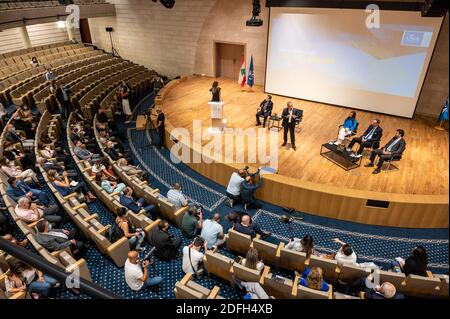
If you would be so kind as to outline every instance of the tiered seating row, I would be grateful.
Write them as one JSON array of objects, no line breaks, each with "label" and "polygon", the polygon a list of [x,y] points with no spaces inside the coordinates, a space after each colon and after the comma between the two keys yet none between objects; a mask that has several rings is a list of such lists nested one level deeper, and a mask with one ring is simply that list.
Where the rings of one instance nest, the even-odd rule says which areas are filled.
[{"label": "tiered seating row", "polygon": [[[78,159],[73,150],[74,146],[72,141],[69,139],[72,122],[72,116],[70,115],[67,127],[67,133],[69,150],[78,168],[82,173],[85,181],[91,190],[93,190],[96,195],[107,207],[114,215],[119,207],[124,207],[119,202],[117,198],[120,195],[117,193],[109,194],[100,187],[94,180],[94,178],[91,174],[92,167],[88,161]],[[143,229],[147,235],[147,238],[150,240],[152,232],[156,229],[160,219],[153,221],[145,215],[143,210],[137,214],[129,210],[128,211],[128,215],[132,223],[135,227]]]},{"label": "tiered seating row", "polygon": [[0,10],[14,10],[21,9],[38,8],[51,7],[60,6],[61,4],[57,1],[54,0],[52,1],[33,0],[27,1],[0,0]]},{"label": "tiered seating row", "polygon": [[[17,105],[23,104],[32,105],[34,101],[33,94],[36,93],[46,86],[49,85],[47,79],[46,81],[45,76],[38,76],[32,80],[25,83],[18,87],[10,93],[13,103]],[[65,61],[57,61],[51,65],[57,69],[51,70],[57,78],[65,74],[70,73],[75,71],[79,65],[85,63],[84,58],[95,57],[103,54],[99,51],[94,51],[93,48],[88,48],[82,49],[80,53],[84,55],[77,58],[77,62],[69,64]]]},{"label": "tiered seating row", "polygon": [[[72,44],[65,42],[61,43],[58,43],[51,47],[49,46],[40,46],[44,48],[27,53],[20,53],[17,55],[5,58],[0,58],[0,80],[3,80],[7,78],[21,73],[24,71],[36,68],[31,63],[31,58],[36,57],[41,65],[53,62],[57,59],[59,59],[61,54],[66,55],[67,52],[71,55],[72,52],[85,48],[83,44]],[[17,52],[23,52],[21,50]]]}]

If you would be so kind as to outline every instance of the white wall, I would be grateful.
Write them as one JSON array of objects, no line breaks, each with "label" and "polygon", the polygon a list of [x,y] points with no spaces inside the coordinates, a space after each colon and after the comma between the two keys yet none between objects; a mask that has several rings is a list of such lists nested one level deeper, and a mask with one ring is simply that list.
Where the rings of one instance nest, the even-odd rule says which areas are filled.
[{"label": "white wall", "polygon": [[[67,31],[65,27],[59,28],[57,22],[50,22],[52,23],[39,24],[27,26],[27,30],[29,35],[32,46],[37,46],[54,43],[61,42],[69,40]],[[79,29],[75,29],[75,38],[80,41],[81,39],[79,32]]]}]

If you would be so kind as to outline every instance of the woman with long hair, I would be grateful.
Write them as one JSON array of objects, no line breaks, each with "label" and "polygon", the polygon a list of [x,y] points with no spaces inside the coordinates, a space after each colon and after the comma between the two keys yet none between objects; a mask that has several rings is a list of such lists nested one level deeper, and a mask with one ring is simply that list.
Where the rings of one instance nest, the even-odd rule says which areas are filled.
[{"label": "woman with long hair", "polygon": [[306,268],[305,270],[299,279],[299,285],[316,290],[318,290],[326,292],[329,290],[329,286],[323,279],[323,270],[319,267],[312,267],[310,268]]},{"label": "woman with long hair", "polygon": [[145,233],[142,229],[134,227],[128,217],[127,209],[124,207],[120,207],[117,211],[117,215],[116,222],[117,226],[122,230],[123,234],[128,240],[130,248],[134,248],[134,250],[141,250],[141,246],[145,238]]},{"label": "woman with long hair", "polygon": [[410,274],[421,276],[427,276],[427,272],[428,258],[425,248],[421,246],[417,246],[412,252],[411,256],[407,258],[401,268],[407,277]]},{"label": "woman with long hair", "polygon": [[211,102],[220,102],[221,98],[220,95],[221,91],[221,87],[220,89],[218,81],[214,81],[210,90],[210,91],[212,94]]},{"label": "woman with long hair", "polygon": [[84,182],[79,182],[73,187],[66,171],[63,172],[62,176],[59,176],[56,170],[50,169],[47,173],[48,179],[53,187],[63,196],[66,196],[75,192],[79,194],[79,193],[83,193],[86,197],[86,201],[89,203],[97,199],[96,198],[86,185]]},{"label": "woman with long hair", "polygon": [[356,119],[356,112],[351,110],[348,116],[344,121],[343,125],[340,128],[338,135],[338,139],[336,143],[341,144],[343,143],[346,137],[351,136],[351,135],[356,133],[356,130],[358,126],[358,122]]},{"label": "woman with long hair", "polygon": [[294,250],[300,252],[305,253],[308,257],[313,254],[316,255],[320,255],[315,252],[314,247],[314,241],[312,236],[307,234],[302,239],[296,238],[291,239],[286,245],[285,248],[287,249]]},{"label": "woman with long hair", "polygon": [[242,265],[248,268],[256,270],[261,271],[264,269],[264,264],[259,258],[258,251],[254,248],[250,248],[247,252],[246,256],[241,262]]}]

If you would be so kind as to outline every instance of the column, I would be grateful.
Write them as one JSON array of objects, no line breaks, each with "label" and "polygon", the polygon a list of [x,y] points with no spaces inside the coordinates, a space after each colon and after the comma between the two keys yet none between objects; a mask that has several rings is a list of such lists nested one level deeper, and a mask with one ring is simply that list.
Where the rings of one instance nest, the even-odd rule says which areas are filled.
[{"label": "column", "polygon": [[32,47],[31,43],[26,26],[21,26],[23,27],[19,27],[20,32],[23,44],[25,48],[30,48]]}]

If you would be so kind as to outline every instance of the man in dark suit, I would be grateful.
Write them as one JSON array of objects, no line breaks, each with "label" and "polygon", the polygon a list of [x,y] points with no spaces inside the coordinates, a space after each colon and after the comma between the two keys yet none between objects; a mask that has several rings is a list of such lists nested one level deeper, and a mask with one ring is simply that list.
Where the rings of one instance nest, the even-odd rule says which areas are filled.
[{"label": "man in dark suit", "polygon": [[348,146],[347,151],[351,151],[355,143],[359,143],[359,147],[355,155],[352,155],[356,158],[360,158],[364,149],[368,147],[372,147],[373,144],[378,143],[381,139],[383,130],[380,126],[380,119],[374,119],[371,124],[366,130],[362,136],[353,138]]},{"label": "man in dark suit", "polygon": [[301,118],[303,114],[303,110],[298,109],[294,109],[292,101],[287,103],[287,108],[284,109],[282,113],[282,118],[283,120],[282,125],[284,129],[284,136],[283,134],[284,141],[282,145],[284,147],[287,143],[287,139],[288,131],[290,132],[290,136],[291,144],[293,149],[296,150],[295,141],[295,124],[297,119]]},{"label": "man in dark suit", "polygon": [[267,119],[271,114],[273,107],[272,96],[270,95],[269,94],[265,100],[261,102],[260,106],[256,114],[256,124],[257,126],[261,125],[260,119],[260,115],[264,117],[263,126],[264,128],[266,123]]},{"label": "man in dark suit", "polygon": [[119,200],[120,204],[129,209],[133,212],[137,214],[143,209],[144,210],[146,214],[150,214],[153,220],[157,219],[156,211],[156,207],[155,206],[151,204],[149,205],[145,205],[145,199],[142,197],[137,200],[135,200],[132,196],[133,192],[131,188],[130,187],[126,187],[120,195]]},{"label": "man in dark suit", "polygon": [[37,223],[36,227],[37,231],[36,234],[36,241],[46,249],[51,252],[61,250],[66,248],[70,248],[73,256],[78,259],[78,258],[82,257],[84,249],[84,242],[74,239],[76,234],[72,231],[73,232],[63,229],[54,229],[50,228],[48,221],[42,220]]},{"label": "man in dark suit", "polygon": [[373,150],[370,157],[370,162],[364,167],[373,167],[375,166],[374,162],[376,157],[378,156],[378,160],[377,167],[373,172],[373,174],[378,174],[385,160],[391,158],[392,155],[401,155],[406,147],[406,143],[404,139],[404,129],[398,129],[395,136],[382,148]]},{"label": "man in dark suit", "polygon": [[72,108],[70,100],[70,93],[71,93],[69,88],[65,86],[65,85],[62,81],[61,83],[57,83],[57,88],[55,94],[61,108],[62,108],[61,113],[65,118],[69,118],[68,117],[72,111]]},{"label": "man in dark suit", "polygon": [[176,257],[179,249],[182,243],[181,238],[174,238],[174,236],[169,234],[168,229],[169,231],[169,224],[166,220],[161,220],[158,225],[158,230],[152,232],[150,243],[156,248],[155,255],[159,260],[168,261]]}]

